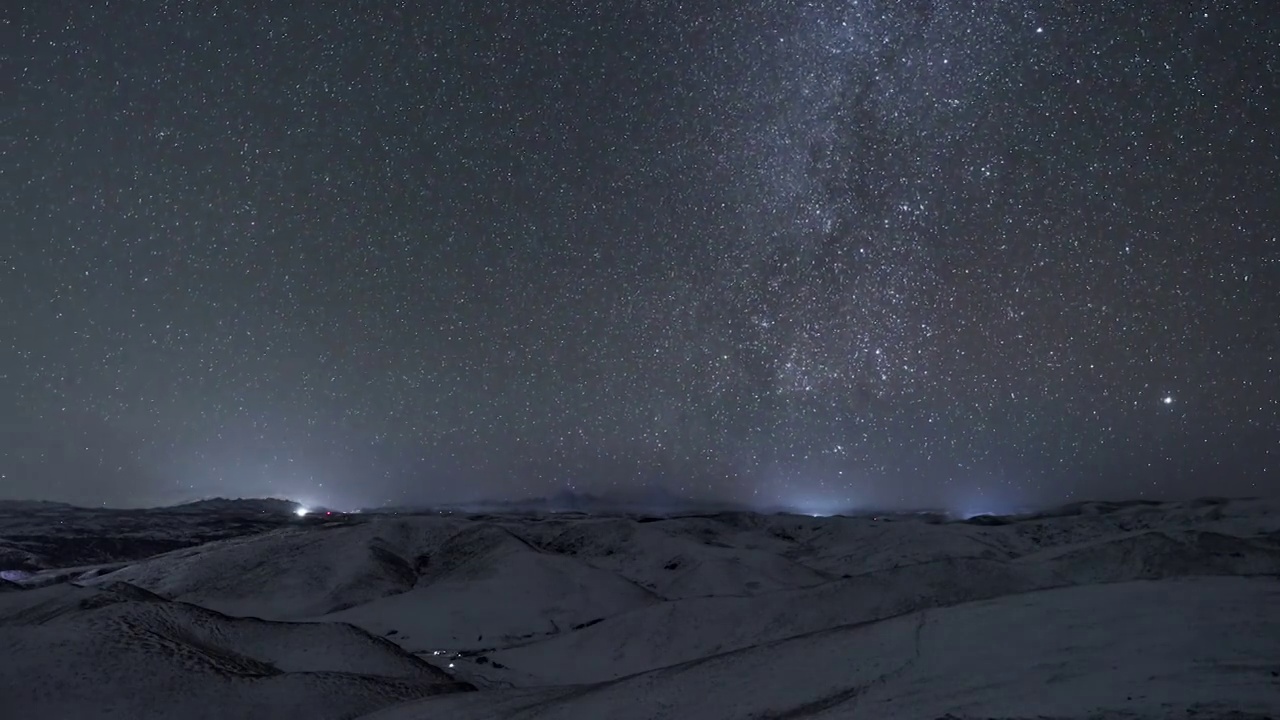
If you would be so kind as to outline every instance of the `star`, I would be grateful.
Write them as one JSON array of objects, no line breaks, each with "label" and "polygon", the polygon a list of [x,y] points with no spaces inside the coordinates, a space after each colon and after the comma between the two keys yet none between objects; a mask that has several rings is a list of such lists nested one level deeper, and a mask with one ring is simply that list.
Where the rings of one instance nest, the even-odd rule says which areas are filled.
[{"label": "star", "polygon": [[[1209,19],[1171,4],[964,3],[830,0],[722,4],[600,0],[590,12],[559,3],[371,3],[363,12],[331,13],[304,3],[273,3],[230,14],[192,13],[147,0],[108,14],[96,3],[34,3],[12,26],[13,112],[6,114],[6,237],[0,264],[0,397],[13,412],[0,435],[0,495],[141,506],[213,495],[291,497],[320,508],[640,490],[754,503],[847,496],[877,507],[966,505],[981,487],[983,508],[1137,494],[1256,493],[1257,478],[1277,472],[1274,256],[1280,208],[1275,199],[1274,77],[1280,56],[1267,3],[1225,3]],[[1152,406],[1178,421],[1153,424]]]}]

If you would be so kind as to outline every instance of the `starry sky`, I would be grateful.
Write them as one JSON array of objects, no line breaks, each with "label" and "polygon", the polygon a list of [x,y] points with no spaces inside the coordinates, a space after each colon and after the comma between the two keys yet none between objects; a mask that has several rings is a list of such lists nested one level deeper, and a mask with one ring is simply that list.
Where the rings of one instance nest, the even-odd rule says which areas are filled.
[{"label": "starry sky", "polygon": [[1081,499],[1273,493],[1280,475],[1280,18],[1271,2],[831,0],[310,2],[53,0],[19,3],[4,20],[0,275],[0,495],[134,506],[217,495],[280,496],[336,506],[659,490],[762,505],[947,507],[976,513]]}]

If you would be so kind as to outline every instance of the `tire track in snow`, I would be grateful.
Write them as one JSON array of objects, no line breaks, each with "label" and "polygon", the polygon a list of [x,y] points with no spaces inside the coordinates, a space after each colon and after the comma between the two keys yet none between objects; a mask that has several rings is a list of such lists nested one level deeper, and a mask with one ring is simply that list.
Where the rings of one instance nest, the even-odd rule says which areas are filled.
[{"label": "tire track in snow", "polygon": [[911,668],[920,658],[922,633],[928,621],[928,610],[922,610],[913,634],[913,656],[899,666],[882,674],[870,681],[829,695],[780,713],[773,713],[757,716],[759,720],[796,720],[813,716],[846,703],[853,703],[846,709],[851,715],[856,709],[857,700],[867,691],[891,681]]}]

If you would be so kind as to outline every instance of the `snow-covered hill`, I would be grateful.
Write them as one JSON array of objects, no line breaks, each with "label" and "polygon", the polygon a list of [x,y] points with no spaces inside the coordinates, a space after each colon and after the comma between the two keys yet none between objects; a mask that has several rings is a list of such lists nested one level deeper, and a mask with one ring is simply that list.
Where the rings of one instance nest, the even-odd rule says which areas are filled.
[{"label": "snow-covered hill", "polygon": [[274,499],[232,500],[217,498],[177,506],[147,509],[84,508],[52,502],[0,500],[0,572],[28,575],[57,568],[50,576],[59,581],[68,578],[67,568],[141,559],[163,552],[223,539],[255,534],[282,527],[319,524],[320,518],[300,518],[293,513],[298,504]]},{"label": "snow-covered hill", "polygon": [[395,646],[348,625],[279,623],[229,617],[195,606],[169,601],[130,585],[115,583],[93,588],[65,585],[0,594],[0,687],[4,687],[3,716],[17,718],[165,717],[182,718],[347,718],[400,701],[471,689]]},{"label": "snow-covered hill", "polygon": [[1280,584],[1273,579],[1216,578],[1071,587],[905,614],[881,622],[855,623],[707,657],[607,683],[467,694],[430,699],[376,713],[367,720],[397,720],[518,718],[543,720],[689,718],[724,720],[743,718],[1117,718],[1233,718],[1257,720],[1274,716],[1280,706],[1280,613],[1262,611],[1280,606]]},{"label": "snow-covered hill", "polygon": [[[726,511],[697,515],[369,514],[328,521],[264,523],[259,531],[204,543],[180,537],[183,526],[209,531],[206,520],[165,521],[179,548],[143,559],[105,555],[103,563],[32,576],[10,572],[0,592],[0,647],[23,649],[0,657],[0,681],[32,715],[103,717],[113,708],[133,717],[353,717],[375,711],[388,720],[444,717],[671,718],[962,717],[1256,718],[1280,715],[1280,503],[1274,500],[1208,500],[1182,503],[1087,503],[1035,515],[942,523],[936,515],[821,518]],[[104,666],[110,653],[162,668],[124,677]],[[193,708],[178,696],[201,699],[227,695],[226,712]],[[44,508],[44,523],[57,521],[58,508]],[[134,696],[161,698],[144,708]]]}]

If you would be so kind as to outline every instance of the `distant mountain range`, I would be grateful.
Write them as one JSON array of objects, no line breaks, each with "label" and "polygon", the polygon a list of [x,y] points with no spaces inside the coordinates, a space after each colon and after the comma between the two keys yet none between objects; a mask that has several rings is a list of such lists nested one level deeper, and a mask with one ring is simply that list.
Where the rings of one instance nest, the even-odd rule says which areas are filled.
[{"label": "distant mountain range", "polygon": [[184,503],[177,505],[152,509],[159,511],[187,513],[245,513],[294,514],[302,505],[296,501],[274,498],[228,498],[216,497]]},{"label": "distant mountain range", "polygon": [[11,513],[90,512],[104,512],[187,513],[191,514],[212,513],[247,514],[292,514],[303,505],[295,501],[277,498],[234,498],[213,497],[166,506],[125,508],[101,506],[81,506],[63,502],[39,500],[10,500],[0,499],[0,512]]}]

